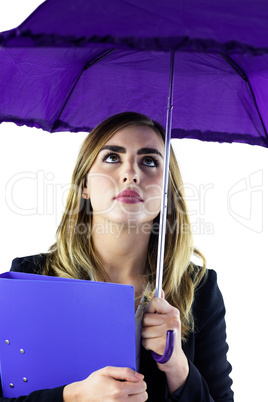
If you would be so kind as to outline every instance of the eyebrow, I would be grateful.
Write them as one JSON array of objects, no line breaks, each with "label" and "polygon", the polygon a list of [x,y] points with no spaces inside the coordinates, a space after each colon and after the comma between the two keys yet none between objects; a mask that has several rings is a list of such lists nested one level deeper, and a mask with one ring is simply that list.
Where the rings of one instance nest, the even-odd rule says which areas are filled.
[{"label": "eyebrow", "polygon": [[[120,146],[112,145],[104,145],[101,149],[100,151],[105,150],[109,150],[113,152],[122,153],[126,153],[126,148]],[[163,155],[157,149],[146,147],[148,148],[143,148],[139,149],[137,153],[138,155],[149,154],[156,154],[163,158]]]}]

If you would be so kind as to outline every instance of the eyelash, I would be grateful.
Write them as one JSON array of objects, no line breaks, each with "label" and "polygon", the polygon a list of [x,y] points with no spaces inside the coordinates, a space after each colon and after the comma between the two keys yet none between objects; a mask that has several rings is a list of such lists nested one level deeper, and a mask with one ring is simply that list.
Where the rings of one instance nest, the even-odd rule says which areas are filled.
[{"label": "eyelash", "polygon": [[[145,166],[150,167],[157,167],[155,168],[159,167],[159,162],[155,157],[149,156],[145,156],[143,159],[143,160],[147,158],[149,158],[154,162],[154,166],[145,165]],[[119,155],[113,152],[108,152],[103,156],[102,160],[103,162],[107,162],[106,161],[109,156],[114,156],[118,157],[119,161],[120,159]],[[115,163],[119,163],[117,162],[112,162]]]},{"label": "eyelash", "polygon": [[109,156],[115,155],[116,156],[120,159],[118,155],[116,153],[112,152],[107,152],[102,159],[103,162],[105,162]]}]

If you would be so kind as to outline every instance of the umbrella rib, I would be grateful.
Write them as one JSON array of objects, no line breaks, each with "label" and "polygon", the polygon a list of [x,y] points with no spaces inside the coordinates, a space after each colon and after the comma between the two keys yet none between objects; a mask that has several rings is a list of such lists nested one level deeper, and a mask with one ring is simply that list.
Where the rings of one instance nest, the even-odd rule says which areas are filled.
[{"label": "umbrella rib", "polygon": [[114,48],[112,49],[107,50],[99,55],[94,59],[91,61],[86,63],[80,73],[76,80],[67,97],[55,122],[52,127],[51,132],[53,132],[56,127],[57,129],[57,125],[59,121],[60,117],[64,110],[66,105],[72,94],[80,78],[84,71],[92,66],[115,50]]},{"label": "umbrella rib", "polygon": [[250,92],[252,96],[254,104],[256,109],[262,126],[267,140],[268,140],[268,134],[261,115],[259,110],[254,92],[248,77],[244,70],[233,60],[232,61],[231,57],[221,52],[219,53],[228,64],[239,74],[244,81],[248,84]]},{"label": "umbrella rib", "polygon": [[115,50],[115,48],[111,49],[108,49],[110,50],[106,51],[100,55],[92,61],[88,62],[85,66],[82,72],[81,71],[81,75],[83,71],[89,68],[95,64]]}]

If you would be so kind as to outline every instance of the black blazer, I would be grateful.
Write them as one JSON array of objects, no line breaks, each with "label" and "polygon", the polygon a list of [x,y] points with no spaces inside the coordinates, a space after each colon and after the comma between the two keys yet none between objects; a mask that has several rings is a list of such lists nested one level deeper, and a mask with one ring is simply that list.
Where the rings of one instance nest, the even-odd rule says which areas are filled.
[{"label": "black blazer", "polygon": [[[183,344],[183,349],[188,359],[190,370],[186,383],[172,395],[168,395],[167,385],[164,373],[159,370],[150,352],[141,347],[140,372],[144,374],[150,402],[166,401],[195,402],[233,402],[233,393],[231,389],[232,381],[229,376],[231,367],[226,358],[228,347],[226,340],[225,309],[223,299],[217,284],[216,272],[208,269],[206,278],[196,291],[193,309],[195,320],[195,330]],[[49,389],[32,392],[30,395],[12,399],[0,397],[0,402],[5,402],[9,401],[18,402],[22,401],[27,402],[62,402],[63,386],[53,389]],[[46,255],[39,255],[13,259],[11,271],[42,274]]]}]

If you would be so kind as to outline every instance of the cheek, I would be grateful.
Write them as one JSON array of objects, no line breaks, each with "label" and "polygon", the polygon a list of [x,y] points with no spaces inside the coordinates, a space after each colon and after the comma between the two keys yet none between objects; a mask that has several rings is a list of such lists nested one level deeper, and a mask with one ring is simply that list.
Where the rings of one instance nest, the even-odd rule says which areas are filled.
[{"label": "cheek", "polygon": [[102,173],[93,173],[88,176],[88,186],[89,194],[93,211],[103,211],[110,207],[113,202],[113,199],[116,194],[117,189],[116,184],[112,177]]},{"label": "cheek", "polygon": [[160,181],[153,184],[149,184],[146,188],[146,195],[145,204],[144,206],[147,213],[149,213],[154,216],[158,214],[160,211],[161,206],[162,188],[162,181]]},{"label": "cheek", "polygon": [[99,197],[103,198],[105,193],[110,195],[113,194],[113,196],[116,195],[117,188],[116,181],[110,176],[104,173],[89,173],[87,182],[90,198]]}]

